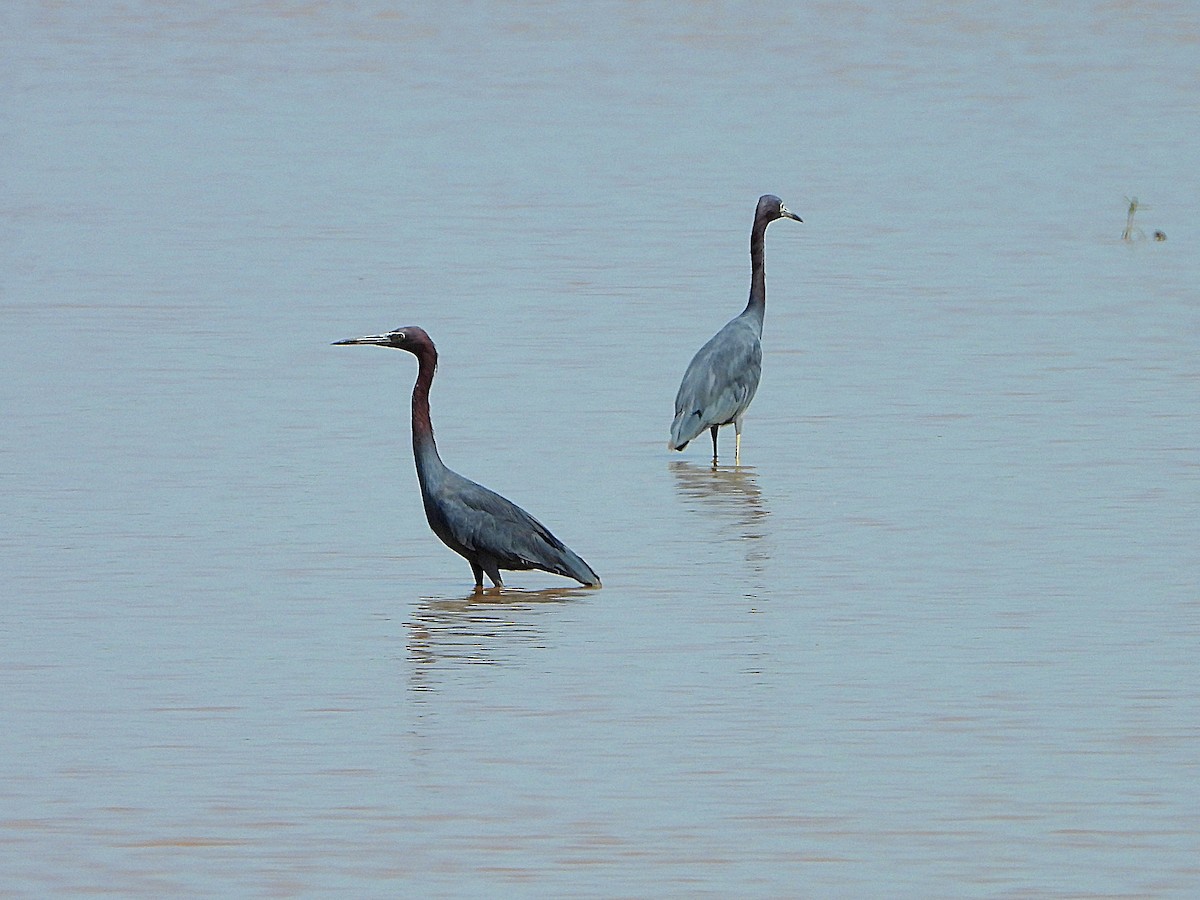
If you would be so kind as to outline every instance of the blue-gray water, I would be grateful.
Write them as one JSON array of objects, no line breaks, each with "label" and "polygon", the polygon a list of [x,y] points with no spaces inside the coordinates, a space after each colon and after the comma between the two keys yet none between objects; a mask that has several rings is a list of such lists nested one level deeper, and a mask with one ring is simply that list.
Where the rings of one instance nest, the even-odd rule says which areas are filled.
[{"label": "blue-gray water", "polygon": [[[3,184],[0,199],[0,592],[0,892],[7,895],[1192,897],[1200,893],[1200,252],[1200,13],[1191,2],[1030,4],[583,3],[512,5],[29,3],[0,12]],[[503,595],[472,599],[470,569],[425,527],[407,440],[411,356],[329,342],[409,324],[424,325],[442,351],[432,413],[446,463],[531,509],[600,571],[606,586],[590,592],[543,573],[513,573]],[[680,456],[664,449],[675,388],[691,353],[745,303],[753,203],[773,191],[805,219],[768,230],[764,383],[746,421],[742,469],[708,467],[705,437]],[[1134,195],[1138,239],[1119,240]]]}]

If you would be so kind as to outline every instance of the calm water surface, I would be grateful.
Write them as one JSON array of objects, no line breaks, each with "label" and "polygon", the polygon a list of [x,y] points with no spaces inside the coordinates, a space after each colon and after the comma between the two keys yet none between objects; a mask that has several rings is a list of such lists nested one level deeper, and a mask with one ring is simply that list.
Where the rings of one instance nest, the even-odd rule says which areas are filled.
[{"label": "calm water surface", "polygon": [[[0,216],[0,393],[3,397],[0,673],[0,893],[156,895],[1192,897],[1200,893],[1200,426],[1198,420],[1200,153],[1199,14],[1190,2],[1077,4],[1051,10],[944,5],[547,4],[520,10],[286,4],[201,6],[22,3],[3,13],[4,177]],[[408,324],[424,325],[442,350],[432,409],[446,463],[524,504],[594,565],[606,587],[589,592],[542,573],[515,573],[502,595],[471,596],[469,569],[425,528],[407,441],[411,356],[328,342]],[[744,467],[711,469],[702,442],[678,456],[664,449],[675,388],[691,353],[746,302],[748,232],[757,195],[771,191],[805,218],[769,229],[765,376],[744,432]],[[1119,240],[1134,195],[1140,239],[1161,228],[1169,240]]]}]

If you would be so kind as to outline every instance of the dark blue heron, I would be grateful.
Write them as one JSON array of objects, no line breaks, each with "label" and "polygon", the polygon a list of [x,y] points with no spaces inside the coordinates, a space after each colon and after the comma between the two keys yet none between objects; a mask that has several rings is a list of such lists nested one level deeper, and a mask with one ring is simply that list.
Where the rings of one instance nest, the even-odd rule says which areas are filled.
[{"label": "dark blue heron", "polygon": [[740,444],[743,418],[757,390],[761,373],[761,338],[765,308],[764,238],[767,224],[783,217],[801,221],[800,217],[790,212],[776,196],[767,194],[759,198],[750,239],[752,278],[748,304],[743,312],[729,322],[695,354],[684,375],[675,402],[675,414],[668,447],[680,451],[706,428],[710,429],[713,445],[713,463],[717,462],[717,435],[719,427],[732,423],[735,428],[735,465],[740,463]]},{"label": "dark blue heron", "polygon": [[590,566],[526,511],[496,493],[446,468],[436,448],[430,415],[429,392],[437,363],[437,350],[427,333],[419,327],[408,327],[381,334],[333,342],[337,345],[361,344],[397,348],[413,353],[420,364],[412,395],[412,438],[414,459],[427,520],[432,530],[448,547],[465,558],[471,566],[477,588],[482,588],[484,572],[496,587],[503,587],[500,570],[524,570],[537,569],[569,577],[591,587],[602,583]]}]

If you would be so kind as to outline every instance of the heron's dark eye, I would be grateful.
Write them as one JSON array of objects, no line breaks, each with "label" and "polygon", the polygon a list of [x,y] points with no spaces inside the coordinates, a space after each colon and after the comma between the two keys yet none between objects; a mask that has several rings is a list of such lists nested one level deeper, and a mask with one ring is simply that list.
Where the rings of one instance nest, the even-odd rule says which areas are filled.
[{"label": "heron's dark eye", "polygon": [[398,332],[393,332],[392,337],[396,340],[402,342],[405,340],[405,333],[402,331],[396,331]]}]

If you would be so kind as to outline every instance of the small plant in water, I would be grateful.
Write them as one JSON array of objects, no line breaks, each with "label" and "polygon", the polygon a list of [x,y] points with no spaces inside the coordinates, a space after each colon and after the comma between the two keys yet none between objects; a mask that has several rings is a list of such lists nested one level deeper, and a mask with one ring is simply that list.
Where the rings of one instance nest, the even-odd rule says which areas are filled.
[{"label": "small plant in water", "polygon": [[[1126,226],[1122,235],[1122,240],[1128,242],[1134,240],[1145,240],[1146,236],[1142,229],[1134,227],[1134,217],[1138,209],[1149,209],[1150,207],[1140,205],[1136,197],[1126,197],[1128,208]],[[1153,240],[1162,242],[1167,239],[1165,232],[1156,229],[1153,233]]]},{"label": "small plant in water", "polygon": [[[1131,198],[1125,197],[1128,204],[1127,222],[1122,236],[1122,240],[1129,241],[1133,239],[1135,232],[1133,224],[1136,211],[1139,207],[1139,203],[1136,197]],[[1140,235],[1144,239],[1144,234],[1138,229],[1136,233]]]}]

